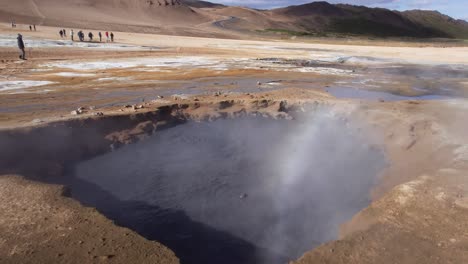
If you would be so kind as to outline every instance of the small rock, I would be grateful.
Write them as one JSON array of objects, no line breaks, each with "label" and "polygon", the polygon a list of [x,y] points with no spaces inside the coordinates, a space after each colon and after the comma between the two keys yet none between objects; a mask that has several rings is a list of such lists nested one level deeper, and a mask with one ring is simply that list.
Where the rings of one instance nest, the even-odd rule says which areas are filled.
[{"label": "small rock", "polygon": [[89,109],[91,110],[95,110],[97,108],[94,106],[90,106]]},{"label": "small rock", "polygon": [[163,99],[165,97],[163,96],[157,96],[158,99]]},{"label": "small rock", "polygon": [[77,115],[81,114],[81,112],[77,110],[75,110],[71,112],[71,115]]},{"label": "small rock", "polygon": [[82,111],[86,109],[84,107],[80,107],[76,110],[78,111]]},{"label": "small rock", "polygon": [[41,123],[44,121],[40,119],[35,119],[31,122],[34,123]]},{"label": "small rock", "polygon": [[287,106],[288,104],[286,100],[280,102],[279,111],[282,112],[286,112],[287,110]]},{"label": "small rock", "polygon": [[132,108],[134,106],[130,105],[126,105],[123,107],[128,108]]},{"label": "small rock", "polygon": [[96,116],[104,116],[104,113],[100,112],[98,112],[93,114]]},{"label": "small rock", "polygon": [[449,240],[451,243],[456,243],[457,241],[457,240],[453,238]]},{"label": "small rock", "polygon": [[262,84],[259,80],[257,83],[258,86],[262,85]]}]

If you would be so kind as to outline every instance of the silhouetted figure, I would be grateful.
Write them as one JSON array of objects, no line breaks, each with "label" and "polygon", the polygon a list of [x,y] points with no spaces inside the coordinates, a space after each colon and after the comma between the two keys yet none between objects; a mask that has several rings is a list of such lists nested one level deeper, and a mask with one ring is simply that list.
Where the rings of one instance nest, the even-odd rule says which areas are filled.
[{"label": "silhouetted figure", "polygon": [[71,37],[71,40],[74,41],[74,32],[72,28],[71,32],[71,36],[70,34]]},{"label": "silhouetted figure", "polygon": [[62,30],[60,30],[59,33],[61,38],[63,38],[64,35]]},{"label": "silhouetted figure", "polygon": [[99,37],[99,41],[102,42],[102,33],[100,32],[98,33]]},{"label": "silhouetted figure", "polygon": [[34,31],[36,31],[36,25],[35,24],[33,25]]},{"label": "silhouetted figure", "polygon": [[63,29],[63,36],[66,37],[66,31],[67,30]]},{"label": "silhouetted figure", "polygon": [[26,60],[25,55],[25,47],[21,33],[20,35],[19,33],[17,38],[18,48],[19,48],[21,53],[20,52],[20,57],[18,58],[25,60]]},{"label": "silhouetted figure", "polygon": [[30,27],[30,31],[32,31],[32,26],[30,24],[29,29]]},{"label": "silhouetted figure", "polygon": [[111,38],[111,42],[114,42],[114,35],[112,31],[110,34]]},{"label": "silhouetted figure", "polygon": [[89,32],[88,36],[90,41],[92,42],[93,40],[93,33],[91,32]]},{"label": "silhouetted figure", "polygon": [[107,38],[106,42],[110,42],[109,36],[109,32],[106,31],[105,36],[106,34],[106,40]]}]

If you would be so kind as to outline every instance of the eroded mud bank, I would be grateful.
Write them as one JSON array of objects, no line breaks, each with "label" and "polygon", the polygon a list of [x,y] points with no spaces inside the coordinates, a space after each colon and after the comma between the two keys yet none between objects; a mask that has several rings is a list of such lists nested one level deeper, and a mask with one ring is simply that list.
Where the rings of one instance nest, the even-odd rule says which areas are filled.
[{"label": "eroded mud bank", "polygon": [[370,203],[369,194],[384,163],[383,153],[370,142],[365,132],[348,117],[333,114],[332,110],[315,105],[307,107],[306,114],[278,102],[278,115],[260,117],[255,113],[239,112],[235,119],[196,123],[186,110],[190,105],[176,105],[141,114],[64,122],[38,128],[2,132],[2,149],[10,149],[2,153],[2,174],[17,173],[36,180],[67,185],[70,195],[86,205],[94,207],[118,224],[132,229],[150,240],[156,240],[173,250],[183,263],[283,263],[297,258],[307,251],[327,241],[337,239],[339,226]]}]

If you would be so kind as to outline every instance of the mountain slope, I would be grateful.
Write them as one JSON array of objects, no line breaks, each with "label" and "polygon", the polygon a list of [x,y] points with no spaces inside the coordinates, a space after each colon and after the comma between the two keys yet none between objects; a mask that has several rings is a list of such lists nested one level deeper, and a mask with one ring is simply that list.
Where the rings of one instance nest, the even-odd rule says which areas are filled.
[{"label": "mountain slope", "polygon": [[417,37],[421,38],[432,37],[455,38],[468,38],[468,28],[467,24],[453,19],[449,17],[433,11],[413,11],[401,12],[380,8],[370,8],[362,6],[357,6],[341,4],[334,5],[326,2],[314,2],[307,4],[277,9],[269,11],[276,17],[286,17],[295,25],[303,30],[310,32],[330,32],[343,34],[363,35],[385,37]]},{"label": "mountain slope", "polygon": [[58,26],[68,26],[79,25],[85,27],[97,24],[114,25],[158,26],[162,27],[171,26],[187,25],[191,26],[209,21],[210,19],[196,9],[185,4],[177,0],[5,0],[0,2],[1,20],[8,20],[13,19],[20,23],[31,23],[44,24]]},{"label": "mountain slope", "polygon": [[311,34],[330,35],[345,35],[391,37],[438,38],[468,38],[468,22],[451,18],[438,12],[415,10],[402,12],[379,8],[372,8],[342,4],[332,4],[325,2],[314,2],[307,4],[269,10],[257,10],[241,7],[225,6],[204,1],[190,0],[0,0],[0,20],[5,21],[17,20],[15,22],[28,24],[32,23],[63,27],[111,29],[115,30],[172,34],[214,36],[232,37],[239,36],[248,37],[260,31],[305,35]]},{"label": "mountain slope", "polygon": [[218,8],[225,7],[224,5],[220,4],[213,3],[205,1],[191,0],[180,0],[180,2],[188,6],[198,8]]}]

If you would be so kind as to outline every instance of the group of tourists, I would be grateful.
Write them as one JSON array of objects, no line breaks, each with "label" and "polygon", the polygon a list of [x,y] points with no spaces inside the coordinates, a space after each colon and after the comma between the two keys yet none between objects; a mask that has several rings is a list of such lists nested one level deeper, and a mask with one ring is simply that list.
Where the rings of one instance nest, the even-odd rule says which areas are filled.
[{"label": "group of tourists", "polygon": [[[105,31],[106,42],[114,42],[114,33],[112,32],[108,33],[110,32]],[[84,32],[80,30],[77,34],[79,41],[82,42],[86,41],[85,38],[85,34]],[[63,29],[59,31],[59,33],[61,38],[65,38],[66,36],[66,31],[67,30]],[[88,38],[90,42],[93,42],[95,34],[94,36],[93,32],[89,32],[88,34]],[[72,41],[74,41],[74,33],[73,28],[70,32],[70,36]],[[99,42],[102,42],[102,38],[103,36],[101,32],[98,32]]]},{"label": "group of tourists", "polygon": [[[20,34],[18,34],[17,39],[17,44],[20,51],[20,55],[19,58],[26,61],[25,45],[23,40],[23,36]],[[114,42],[114,32],[109,32],[105,31],[106,42]],[[83,42],[86,41],[85,38],[85,34],[84,32],[80,30],[77,34],[79,41]],[[61,38],[66,38],[67,36],[67,32],[65,29],[61,29],[59,32]],[[94,36],[93,32],[89,32],[88,37],[90,42],[93,42]],[[76,41],[74,39],[74,32],[72,28],[70,31],[70,36],[72,41]],[[29,25],[30,32],[31,31],[36,31],[36,25]],[[100,32],[98,32],[99,42],[102,42],[103,34]],[[16,27],[16,23],[12,22],[12,27],[14,28]]]}]

